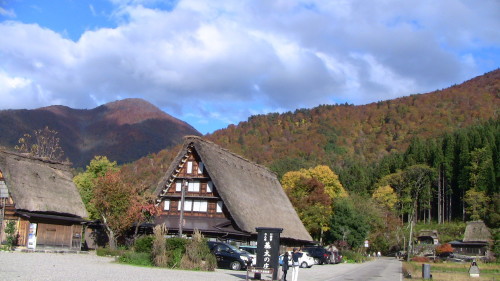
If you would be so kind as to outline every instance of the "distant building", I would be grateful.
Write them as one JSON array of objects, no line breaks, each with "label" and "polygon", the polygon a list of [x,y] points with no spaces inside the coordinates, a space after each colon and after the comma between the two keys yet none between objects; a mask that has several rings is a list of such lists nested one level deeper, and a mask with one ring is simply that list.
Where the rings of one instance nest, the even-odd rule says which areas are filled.
[{"label": "distant building", "polygon": [[455,255],[472,256],[478,256],[482,257],[487,256],[491,241],[491,234],[488,228],[483,221],[471,221],[467,223],[466,229],[464,235],[464,239],[461,241],[453,241],[448,243],[453,247]]},{"label": "distant building", "polygon": [[0,150],[0,239],[3,244],[6,238],[5,227],[9,221],[14,221],[17,229],[17,245],[30,248],[72,249],[80,250],[83,218],[87,216],[87,212],[76,187],[73,182],[69,164],[65,164],[33,157],[21,154]]},{"label": "distant building", "polygon": [[[256,241],[256,227],[263,227],[284,228],[281,237],[283,242],[290,244],[302,244],[311,242],[312,238],[305,228],[279,182],[276,175],[264,167],[251,162],[213,143],[198,137],[191,136],[185,138],[185,142],[160,183],[156,191],[157,197],[157,202],[161,207],[161,214],[155,218],[155,224],[166,224],[170,234],[177,234],[182,226],[182,233],[191,234],[195,229],[199,230],[207,237],[245,242]],[[181,206],[184,197],[184,205],[183,218],[181,222]],[[186,192],[183,198],[183,188]]]},{"label": "distant building", "polygon": [[418,235],[417,238],[418,244],[437,245],[439,244],[438,231],[436,230],[421,230]]}]

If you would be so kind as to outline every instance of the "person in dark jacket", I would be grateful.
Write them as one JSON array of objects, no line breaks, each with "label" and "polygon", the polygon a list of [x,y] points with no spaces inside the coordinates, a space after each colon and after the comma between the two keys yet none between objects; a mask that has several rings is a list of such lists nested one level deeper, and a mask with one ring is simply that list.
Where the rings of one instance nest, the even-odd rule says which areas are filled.
[{"label": "person in dark jacket", "polygon": [[298,248],[294,248],[291,256],[292,260],[292,281],[297,281],[298,279],[298,273],[300,264],[299,261],[303,254],[300,252]]},{"label": "person in dark jacket", "polygon": [[285,251],[284,256],[283,254],[282,265],[282,269],[283,273],[282,277],[282,281],[286,281],[287,272],[289,268],[289,263],[288,265],[289,257],[288,251]]}]

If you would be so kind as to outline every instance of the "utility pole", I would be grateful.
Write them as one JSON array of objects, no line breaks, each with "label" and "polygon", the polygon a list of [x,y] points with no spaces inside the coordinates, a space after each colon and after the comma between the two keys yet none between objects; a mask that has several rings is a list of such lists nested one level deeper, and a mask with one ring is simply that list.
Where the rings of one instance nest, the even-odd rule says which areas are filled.
[{"label": "utility pole", "polygon": [[178,236],[181,237],[182,237],[183,229],[184,218],[184,214],[185,196],[186,190],[188,187],[188,180],[184,179],[181,186],[181,205],[179,223],[179,232]]}]

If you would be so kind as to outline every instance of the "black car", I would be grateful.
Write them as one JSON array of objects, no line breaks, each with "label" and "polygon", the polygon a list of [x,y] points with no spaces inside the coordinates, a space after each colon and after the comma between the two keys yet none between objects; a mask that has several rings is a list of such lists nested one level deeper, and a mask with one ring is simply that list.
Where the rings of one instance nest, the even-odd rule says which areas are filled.
[{"label": "black car", "polygon": [[302,250],[307,252],[314,258],[315,262],[315,264],[321,265],[327,263],[329,263],[329,260],[330,256],[326,249],[320,246],[313,246],[311,247],[306,247],[302,248]]},{"label": "black car", "polygon": [[251,264],[251,257],[247,254],[233,246],[229,244],[221,242],[208,241],[207,242],[211,252],[216,256],[217,262],[217,266],[220,268],[228,268],[234,270],[239,270],[247,268],[247,264]]}]

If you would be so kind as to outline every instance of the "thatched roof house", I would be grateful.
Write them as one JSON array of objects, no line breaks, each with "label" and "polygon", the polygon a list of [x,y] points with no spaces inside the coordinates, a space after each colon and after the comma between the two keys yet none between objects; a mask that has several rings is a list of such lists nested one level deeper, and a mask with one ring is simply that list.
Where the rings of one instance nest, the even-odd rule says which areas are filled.
[{"label": "thatched roof house", "polygon": [[168,169],[164,177],[160,182],[156,191],[159,203],[167,200],[169,206],[164,208],[163,219],[157,220],[157,223],[173,218],[169,227],[174,229],[178,228],[175,222],[178,217],[179,206],[174,211],[172,207],[179,202],[180,186],[187,181],[194,182],[194,189],[190,185],[186,199],[192,197],[195,203],[200,201],[202,211],[187,212],[185,218],[187,226],[190,221],[201,221],[197,226],[214,230],[218,229],[221,235],[228,235],[222,227],[229,228],[235,233],[255,237],[257,227],[264,227],[283,228],[281,238],[304,242],[313,240],[305,228],[280,184],[276,175],[266,168],[251,162],[213,143],[198,137],[191,136],[186,138],[182,148]]},{"label": "thatched roof house", "polygon": [[477,242],[490,243],[491,239],[491,234],[488,228],[483,221],[470,221],[468,222],[467,223],[466,230],[465,230],[463,242]]},{"label": "thatched roof house", "polygon": [[70,236],[79,230],[66,229],[64,226],[80,225],[83,217],[87,217],[87,212],[76,187],[72,180],[69,164],[65,164],[21,154],[0,150],[0,171],[2,178],[3,186],[7,188],[8,196],[4,203],[5,207],[4,217],[0,219],[9,220],[18,220],[21,239],[20,244],[26,242],[29,224],[37,224],[38,245],[43,245],[50,237],[43,237],[45,228],[53,235],[63,235]]},{"label": "thatched roof house", "polygon": [[464,235],[464,239],[461,241],[453,241],[448,243],[454,248],[454,253],[461,255],[468,256],[486,256],[488,252],[490,246],[491,240],[491,234],[488,228],[483,221],[471,221],[467,223]]}]

